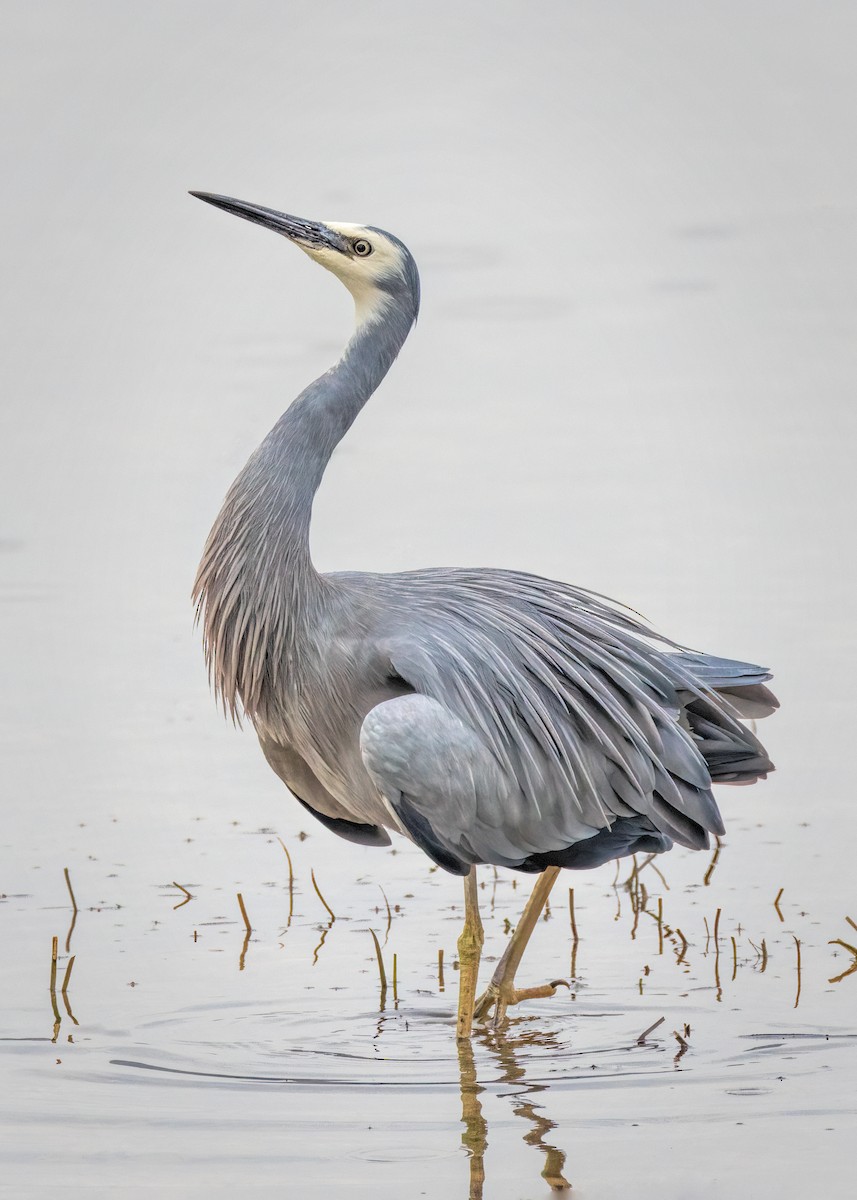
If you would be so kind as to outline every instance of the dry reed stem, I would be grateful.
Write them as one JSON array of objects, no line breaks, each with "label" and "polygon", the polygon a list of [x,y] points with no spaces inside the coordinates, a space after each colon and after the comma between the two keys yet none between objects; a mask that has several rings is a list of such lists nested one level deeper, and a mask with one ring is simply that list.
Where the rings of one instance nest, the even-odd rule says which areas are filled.
[{"label": "dry reed stem", "polygon": [[795,1010],[798,1007],[801,993],[801,944],[799,939],[792,934],[796,949],[797,990],[794,1005]]},{"label": "dry reed stem", "polygon": [[570,922],[573,940],[577,944],[579,937],[576,922],[574,903],[574,889],[572,886],[569,890],[569,902]]},{"label": "dry reed stem", "polygon": [[688,941],[680,928],[676,927],[675,931],[678,937],[680,937],[682,944],[681,952],[677,959],[677,965],[683,962],[688,948]]},{"label": "dry reed stem", "polygon": [[833,939],[829,940],[828,944],[836,944],[841,946],[847,950],[857,958],[857,948],[841,939]]},{"label": "dry reed stem", "polygon": [[652,869],[657,874],[666,890],[670,890],[667,882],[663,874],[658,867],[654,864],[655,854],[653,853],[648,856],[639,867],[639,872],[650,865]]},{"label": "dry reed stem", "polygon": [[632,860],[632,869],[630,874],[625,881],[624,886],[630,892],[633,881],[638,873],[638,868],[636,854],[631,856]]},{"label": "dry reed stem", "polygon": [[445,987],[444,972],[443,968],[444,962],[444,951],[442,947],[438,951],[438,975],[439,991],[444,991]]},{"label": "dry reed stem", "polygon": [[385,902],[387,915],[387,924],[386,926],[384,944],[386,945],[388,940],[392,921],[392,914],[389,901],[383,888],[379,884],[379,889],[382,893]]},{"label": "dry reed stem", "polygon": [[640,1034],[636,1041],[636,1045],[643,1045],[648,1035],[650,1034],[662,1024],[663,1024],[666,1019],[662,1016]]},{"label": "dry reed stem", "polygon": [[780,899],[782,898],[784,891],[784,887],[781,886],[774,901],[774,907],[780,921],[784,923],[784,917],[780,908]]},{"label": "dry reed stem", "polygon": [[62,1020],[58,1008],[56,996],[56,982],[58,947],[58,939],[55,935],[52,939],[52,953],[50,983],[50,996],[54,1020],[52,1036],[52,1043],[56,1043],[58,1036]]},{"label": "dry reed stem", "polygon": [[398,981],[397,970],[397,954],[393,953],[393,971],[392,986],[394,1003],[398,1003],[398,994],[397,985]]},{"label": "dry reed stem", "polygon": [[663,902],[660,896],[658,900],[657,922],[658,928],[659,950],[659,955],[663,955],[664,949],[663,913]]},{"label": "dry reed stem", "polygon": [[[832,939],[827,943],[831,945],[839,945],[848,951],[854,958],[853,963],[840,974],[829,979],[829,983],[838,983],[856,972],[857,972],[857,948],[841,939]],[[846,917],[846,921],[853,927],[857,928],[854,923],[850,918]]]},{"label": "dry reed stem", "polygon": [[248,935],[252,932],[252,927],[249,921],[243,898],[241,893],[237,893],[237,899],[246,930]]},{"label": "dry reed stem", "polygon": [[64,868],[64,874],[67,887],[72,903],[72,916],[65,942],[65,948],[66,954],[70,952],[71,941],[79,911],[71,884],[68,868]]},{"label": "dry reed stem", "polygon": [[857,923],[852,919],[848,916],[846,916],[845,919],[850,926],[857,931]]},{"label": "dry reed stem", "polygon": [[278,840],[286,856],[289,870],[289,913],[287,927],[290,923],[293,915],[294,901],[294,875],[293,866],[290,854],[282,838],[278,837]]},{"label": "dry reed stem", "polygon": [[171,885],[184,893],[185,899],[172,907],[174,911],[188,903],[192,898],[190,891],[182,885],[173,880]]},{"label": "dry reed stem", "polygon": [[387,988],[387,980],[380,943],[374,931],[370,927],[369,931],[374,944],[379,972],[382,998],[386,992]]},{"label": "dry reed stem", "polygon": [[76,914],[79,911],[78,908],[72,887],[68,868],[64,868],[64,872],[65,880],[72,904],[73,910]]},{"label": "dry reed stem", "polygon": [[703,878],[703,882],[704,886],[709,886],[715,868],[719,859],[722,844],[719,837],[715,837],[716,844],[713,856]]},{"label": "dry reed stem", "polygon": [[336,921],[336,916],[325,899],[320,890],[314,874],[314,870],[311,869],[311,879],[315,892],[330,916],[332,922]]},{"label": "dry reed stem", "polygon": [[50,991],[55,997],[56,989],[57,963],[58,955],[58,939],[55,935],[52,939],[51,964],[50,983]]},{"label": "dry reed stem", "polygon": [[733,964],[732,981],[736,980],[737,972],[737,945],[735,937],[733,935],[731,939],[733,959]]},{"label": "dry reed stem", "polygon": [[631,939],[636,941],[636,937],[641,909],[639,901],[639,891],[632,891],[630,895],[632,910],[634,914],[634,919],[631,931]]}]

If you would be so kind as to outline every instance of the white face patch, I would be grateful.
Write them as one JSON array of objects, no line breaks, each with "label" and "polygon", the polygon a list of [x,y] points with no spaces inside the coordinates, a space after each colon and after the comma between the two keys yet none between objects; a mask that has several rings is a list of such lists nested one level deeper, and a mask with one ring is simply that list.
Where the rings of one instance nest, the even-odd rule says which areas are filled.
[{"label": "white face patch", "polygon": [[296,239],[295,243],[310,257],[337,276],[349,290],[354,298],[357,323],[361,325],[380,318],[389,303],[389,295],[378,285],[381,278],[401,271],[402,256],[398,247],[381,234],[357,224],[326,221],[325,225],[351,242],[359,240],[368,242],[372,249],[372,253],[364,256],[345,254],[331,248],[303,244]]}]

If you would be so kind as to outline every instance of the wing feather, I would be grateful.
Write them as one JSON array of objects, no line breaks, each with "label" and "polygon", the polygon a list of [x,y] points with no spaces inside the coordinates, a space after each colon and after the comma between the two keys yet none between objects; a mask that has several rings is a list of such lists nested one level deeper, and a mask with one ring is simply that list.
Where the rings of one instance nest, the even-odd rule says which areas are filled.
[{"label": "wing feather", "polygon": [[527,853],[555,850],[564,837],[567,845],[634,813],[650,819],[653,829],[694,848],[706,844],[708,832],[722,833],[723,825],[711,791],[712,771],[721,781],[746,782],[772,769],[761,745],[739,722],[742,688],[757,709],[769,703],[764,668],[698,654],[654,633],[634,616],[593,593],[521,573],[500,571],[430,571],[395,576],[403,608],[412,619],[383,644],[393,671],[473,732],[504,782],[502,808],[475,793],[471,803],[483,812],[482,825]]}]

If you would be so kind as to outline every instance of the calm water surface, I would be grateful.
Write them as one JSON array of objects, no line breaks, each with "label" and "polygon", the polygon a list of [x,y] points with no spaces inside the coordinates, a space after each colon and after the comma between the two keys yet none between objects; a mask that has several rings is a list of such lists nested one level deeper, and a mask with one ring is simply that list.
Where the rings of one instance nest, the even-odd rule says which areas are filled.
[{"label": "calm water surface", "polygon": [[[854,10],[845,5],[722,4],[704,13],[679,6],[462,6],[152,4],[140,10],[97,2],[12,6],[2,77],[9,119],[4,135],[4,415],[0,557],[3,755],[0,1195],[19,1196],[458,1198],[532,1200],[569,1181],[580,1198],[851,1197],[857,1109],[857,970],[843,942],[857,944],[852,776],[854,336],[855,315]],[[424,317],[400,361],[335,458],[316,507],[314,555],[322,568],[400,569],[438,563],[513,565],[616,594],[688,644],[773,665],[783,709],[762,731],[779,771],[762,787],[721,792],[729,833],[718,855],[677,852],[655,863],[563,877],[522,968],[527,984],[564,976],[572,985],[457,1051],[453,1034],[461,887],[404,842],[384,853],[347,846],[308,821],[264,765],[251,735],[226,728],[209,698],[187,598],[201,544],[228,482],[290,398],[334,359],[350,328],[347,296],[299,254],[186,198],[189,187],[222,191],[303,214],[380,223],[408,240],[424,273]],[[482,871],[488,973],[522,907],[527,881]],[[370,929],[379,937],[390,986],[382,996]],[[570,934],[568,886],[574,886],[578,945]],[[58,951],[55,996],[50,991],[52,938]]]}]

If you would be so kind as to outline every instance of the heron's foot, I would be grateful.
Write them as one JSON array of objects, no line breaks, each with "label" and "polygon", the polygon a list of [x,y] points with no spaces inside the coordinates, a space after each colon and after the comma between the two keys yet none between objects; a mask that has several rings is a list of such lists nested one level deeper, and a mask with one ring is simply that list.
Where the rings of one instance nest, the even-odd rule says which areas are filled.
[{"label": "heron's foot", "polygon": [[553,996],[559,986],[571,987],[567,980],[559,979],[542,985],[517,989],[511,981],[498,983],[493,980],[475,1003],[473,1015],[475,1021],[487,1021],[493,1007],[491,1025],[496,1029],[504,1019],[507,1008],[527,1000]]}]

